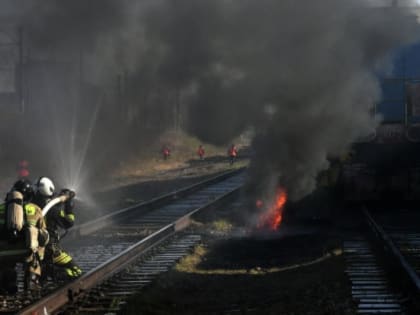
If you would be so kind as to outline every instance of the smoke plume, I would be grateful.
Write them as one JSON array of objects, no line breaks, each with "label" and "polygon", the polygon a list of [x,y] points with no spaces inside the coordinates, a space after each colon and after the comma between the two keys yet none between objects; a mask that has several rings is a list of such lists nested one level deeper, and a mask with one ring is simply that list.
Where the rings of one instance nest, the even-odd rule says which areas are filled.
[{"label": "smoke plume", "polygon": [[[372,105],[380,99],[380,90],[375,73],[386,66],[390,53],[397,47],[418,39],[418,24],[415,17],[407,9],[395,8],[371,9],[362,1],[271,1],[230,2],[224,31],[225,37],[223,52],[218,65],[224,71],[211,73],[199,82],[200,87],[195,106],[191,108],[192,122],[199,122],[191,128],[206,137],[222,143],[224,137],[231,138],[246,125],[252,125],[258,132],[253,145],[257,154],[252,163],[250,189],[259,192],[272,188],[267,187],[273,177],[288,190],[292,199],[298,199],[315,190],[317,173],[329,167],[328,157],[341,155],[357,137],[368,135],[377,124],[371,113]],[[214,121],[218,121],[217,128],[212,128]]]},{"label": "smoke plume", "polygon": [[[31,114],[10,123],[11,127],[19,125],[19,130],[5,131],[3,137],[19,144],[19,149],[5,153],[4,160],[14,161],[24,155],[32,157],[38,173],[62,171],[63,182],[67,177],[106,173],[126,158],[142,151],[164,131],[173,127],[174,114],[184,113],[182,128],[208,142],[226,145],[247,128],[252,127],[257,131],[254,145],[256,155],[251,168],[253,186],[260,191],[274,177],[278,183],[286,187],[293,199],[298,199],[315,189],[317,174],[328,167],[328,157],[342,154],[356,138],[370,133],[376,124],[370,113],[371,106],[381,97],[375,73],[386,67],[393,49],[418,39],[419,30],[416,18],[407,8],[371,8],[365,0],[300,0],[207,0],[157,1],[113,0],[25,0],[22,11],[14,1],[8,3],[17,13],[17,24],[23,26],[26,43],[25,51],[26,65],[25,89],[27,111]],[[36,132],[21,131],[32,125],[36,126]]]}]

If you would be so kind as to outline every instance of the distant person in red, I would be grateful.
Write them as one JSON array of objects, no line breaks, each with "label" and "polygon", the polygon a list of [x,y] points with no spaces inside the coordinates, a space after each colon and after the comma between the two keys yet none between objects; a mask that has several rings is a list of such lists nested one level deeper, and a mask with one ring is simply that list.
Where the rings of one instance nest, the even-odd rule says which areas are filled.
[{"label": "distant person in red", "polygon": [[24,160],[23,160],[18,163],[18,177],[21,178],[27,178],[29,175],[30,174],[28,169],[29,165],[28,161]]},{"label": "distant person in red", "polygon": [[197,152],[198,155],[200,160],[203,160],[204,158],[205,151],[202,145],[199,145]]},{"label": "distant person in red", "polygon": [[170,150],[168,146],[164,146],[162,150],[162,152],[164,160],[167,160],[169,158],[170,154]]},{"label": "distant person in red", "polygon": [[230,164],[232,165],[235,161],[237,157],[238,154],[236,146],[233,144],[232,144],[228,151],[229,161]]}]

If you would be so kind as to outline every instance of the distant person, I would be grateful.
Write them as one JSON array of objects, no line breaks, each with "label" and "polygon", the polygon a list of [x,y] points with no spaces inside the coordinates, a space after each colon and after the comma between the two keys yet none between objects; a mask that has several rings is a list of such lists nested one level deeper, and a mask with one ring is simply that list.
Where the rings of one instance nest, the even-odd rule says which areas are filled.
[{"label": "distant person", "polygon": [[167,160],[170,156],[170,150],[168,146],[164,146],[162,150],[163,158],[165,160]]},{"label": "distant person", "polygon": [[28,161],[24,160],[21,160],[18,164],[18,178],[23,179],[27,178],[28,177],[30,173],[29,172],[29,165]]},{"label": "distant person", "polygon": [[237,157],[238,154],[236,146],[233,143],[228,150],[229,163],[232,165],[235,161]]},{"label": "distant person", "polygon": [[199,145],[197,152],[198,155],[200,160],[203,160],[204,158],[205,151],[202,145]]}]

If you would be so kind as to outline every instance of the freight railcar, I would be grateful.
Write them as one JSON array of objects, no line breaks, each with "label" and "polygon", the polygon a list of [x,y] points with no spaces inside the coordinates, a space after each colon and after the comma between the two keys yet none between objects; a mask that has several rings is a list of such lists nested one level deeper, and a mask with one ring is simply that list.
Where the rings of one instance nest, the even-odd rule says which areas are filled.
[{"label": "freight railcar", "polygon": [[382,92],[382,97],[379,103],[375,104],[374,109],[375,114],[381,116],[382,120],[375,133],[365,139],[358,141],[353,145],[352,157],[342,164],[341,183],[345,199],[349,201],[373,201],[387,203],[391,201],[403,202],[420,201],[420,42],[400,49],[394,54],[392,71],[379,75]]}]

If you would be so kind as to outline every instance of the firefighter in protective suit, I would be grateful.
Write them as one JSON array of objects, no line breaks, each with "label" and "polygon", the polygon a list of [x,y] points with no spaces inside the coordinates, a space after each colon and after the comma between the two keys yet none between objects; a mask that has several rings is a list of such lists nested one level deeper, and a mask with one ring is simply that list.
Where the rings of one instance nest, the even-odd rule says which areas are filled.
[{"label": "firefighter in protective suit", "polygon": [[49,237],[41,209],[30,201],[33,196],[33,191],[31,182],[26,179],[19,179],[13,186],[11,190],[6,196],[5,203],[0,205],[0,241],[1,245],[0,256],[1,267],[0,274],[0,279],[1,289],[9,294],[13,294],[17,292],[16,273],[15,266],[17,262],[24,262],[24,282],[25,290],[37,291],[41,288],[39,281],[41,274],[41,262],[44,257],[45,246],[48,242]]},{"label": "firefighter in protective suit", "polygon": [[[45,276],[49,275],[54,278],[57,275],[54,274],[55,267],[64,270],[65,276],[70,280],[79,277],[82,273],[82,271],[69,254],[65,252],[59,244],[60,238],[60,229],[66,230],[70,228],[74,225],[75,216],[73,212],[75,192],[65,189],[60,192],[59,197],[64,197],[65,202],[61,202],[51,208],[45,216],[46,218],[47,229],[50,235],[50,241],[46,248],[45,259]],[[55,187],[51,179],[44,177],[40,177],[35,184],[36,192],[33,200],[35,204],[43,208],[54,198]]]}]

